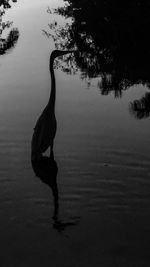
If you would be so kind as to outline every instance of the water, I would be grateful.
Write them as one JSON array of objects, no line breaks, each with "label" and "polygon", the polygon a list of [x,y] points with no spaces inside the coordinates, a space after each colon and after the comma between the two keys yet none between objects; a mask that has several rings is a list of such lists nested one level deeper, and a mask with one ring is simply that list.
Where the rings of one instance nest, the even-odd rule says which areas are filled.
[{"label": "water", "polygon": [[[54,147],[55,160],[58,166],[57,184],[59,193],[59,210],[53,197],[51,188],[35,176],[31,163],[31,140],[35,123],[48,101],[51,82],[49,74],[49,57],[51,52],[55,47],[52,38],[47,39],[42,30],[47,28],[48,23],[53,21],[53,14],[49,15],[46,11],[48,6],[57,7],[63,1],[33,0],[29,2],[22,0],[12,5],[11,9],[7,10],[4,18],[13,22],[13,27],[17,27],[19,31],[19,37],[14,48],[10,50],[0,57],[0,157],[0,190],[1,266],[59,266],[136,266],[149,266],[149,261],[150,199],[149,195],[150,187],[150,152],[149,141],[150,127],[149,118],[138,120],[129,112],[129,104],[136,99],[140,99],[148,90],[146,86],[140,84],[131,86],[127,91],[123,91],[123,98],[114,98],[113,92],[106,96],[102,95],[97,87],[97,78],[93,79],[89,85],[87,80],[82,80],[80,70],[74,75],[68,75],[59,68],[55,71],[57,88],[56,115],[58,126]],[[64,18],[57,18],[62,24]]]}]

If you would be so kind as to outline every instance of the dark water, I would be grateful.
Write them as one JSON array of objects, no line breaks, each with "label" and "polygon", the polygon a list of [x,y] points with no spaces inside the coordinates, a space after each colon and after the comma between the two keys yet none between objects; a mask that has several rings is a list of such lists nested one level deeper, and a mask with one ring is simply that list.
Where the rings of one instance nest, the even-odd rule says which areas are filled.
[{"label": "dark water", "polygon": [[[31,162],[31,140],[35,123],[48,101],[50,90],[51,80],[49,74],[49,57],[56,44],[51,36],[47,38],[45,32],[49,31],[48,23],[56,22],[60,25],[64,25],[65,18],[46,11],[48,6],[52,8],[63,4],[63,1],[37,0],[28,1],[24,0],[15,3],[8,9],[3,17],[4,21],[13,21],[11,28],[18,28],[17,36],[12,47],[7,49],[0,57],[0,195],[1,267],[14,266],[61,266],[65,267],[86,266],[149,266],[150,260],[150,171],[150,148],[149,144],[150,124],[149,111],[141,114],[134,105],[135,112],[131,111],[131,103],[142,98],[148,90],[147,83],[129,83],[128,90],[122,90],[122,97],[116,98],[113,90],[103,96],[97,86],[98,81],[102,81],[102,74],[89,78],[82,69],[78,68],[74,75],[69,75],[59,67],[55,70],[56,80],[56,115],[58,127],[54,147],[54,154],[58,169],[58,174],[54,165],[47,171],[57,178],[58,196],[51,183],[36,177]],[[9,33],[10,29],[5,29],[3,33],[4,38]]]}]

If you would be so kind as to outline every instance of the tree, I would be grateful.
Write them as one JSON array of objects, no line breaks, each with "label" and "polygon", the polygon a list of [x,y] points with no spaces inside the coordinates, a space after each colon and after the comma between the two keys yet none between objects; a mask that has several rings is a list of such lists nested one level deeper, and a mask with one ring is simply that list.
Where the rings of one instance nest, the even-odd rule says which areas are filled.
[{"label": "tree", "polygon": [[[64,49],[76,49],[80,52],[75,54],[75,59],[76,67],[81,69],[85,76],[91,78],[100,76],[101,80],[98,84],[102,94],[107,94],[113,90],[116,96],[121,96],[122,91],[127,89],[129,86],[140,83],[149,86],[150,82],[149,63],[150,65],[150,43],[149,39],[150,16],[150,5],[149,1],[128,0],[124,1],[110,0],[96,0],[92,1],[86,0],[65,0],[66,5],[63,7],[55,9],[56,14],[63,16],[67,19],[71,19],[71,22],[67,22],[66,25],[61,27],[57,22],[50,24],[50,33],[54,39],[57,48]],[[67,66],[64,70],[67,70]]]}]

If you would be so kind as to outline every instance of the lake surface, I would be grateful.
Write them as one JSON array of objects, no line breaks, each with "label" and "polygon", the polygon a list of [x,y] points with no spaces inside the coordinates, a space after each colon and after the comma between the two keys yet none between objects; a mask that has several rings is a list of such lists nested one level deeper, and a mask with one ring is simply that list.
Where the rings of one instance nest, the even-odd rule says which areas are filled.
[{"label": "lake surface", "polygon": [[[18,28],[19,37],[14,47],[0,57],[0,195],[1,267],[50,266],[74,267],[87,266],[149,266],[150,260],[150,158],[150,148],[149,144],[150,130],[150,118],[138,120],[131,113],[129,109],[130,102],[141,98],[148,89],[143,85],[132,85],[128,90],[124,91],[121,98],[115,98],[113,92],[103,96],[97,86],[97,79],[81,79],[82,74],[80,69],[73,75],[68,74],[60,69],[55,70],[56,80],[56,116],[58,125],[54,145],[54,153],[58,168],[57,183],[59,195],[59,209],[56,210],[55,203],[51,188],[36,177],[31,164],[31,141],[34,127],[37,120],[48,101],[50,92],[51,81],[49,73],[49,57],[55,46],[53,39],[45,36],[43,30],[48,29],[48,23],[51,23],[56,15],[47,13],[47,7],[53,8],[63,4],[63,1],[41,0],[23,1],[14,3],[4,16],[4,20],[14,21],[11,27]],[[60,23],[63,23],[64,17],[59,17]]]}]

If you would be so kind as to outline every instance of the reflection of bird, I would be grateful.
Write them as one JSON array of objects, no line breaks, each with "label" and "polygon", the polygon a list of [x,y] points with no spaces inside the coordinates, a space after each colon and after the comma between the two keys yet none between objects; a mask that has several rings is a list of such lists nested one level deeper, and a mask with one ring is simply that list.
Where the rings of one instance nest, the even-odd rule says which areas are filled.
[{"label": "reflection of bird", "polygon": [[38,160],[32,160],[32,165],[34,172],[37,177],[41,179],[42,182],[48,185],[51,189],[53,194],[54,204],[53,221],[53,228],[57,230],[59,232],[63,232],[66,228],[70,226],[74,226],[78,223],[80,218],[76,216],[72,217],[68,220],[67,221],[63,221],[59,219],[59,199],[57,181],[57,177],[58,169],[57,164],[54,158],[54,154],[52,150],[49,157],[45,156],[41,156]]},{"label": "reflection of bird", "polygon": [[55,116],[55,105],[56,91],[55,78],[53,66],[54,61],[56,57],[61,56],[65,54],[74,52],[76,51],[65,51],[55,50],[51,53],[49,66],[51,78],[51,91],[49,100],[47,105],[38,120],[35,126],[33,135],[32,140],[32,151],[31,156],[32,160],[39,159],[46,150],[50,147],[51,151],[53,150],[53,141],[55,137],[57,124]]},{"label": "reflection of bird", "polygon": [[32,160],[32,166],[36,176],[40,178],[42,182],[47,184],[52,190],[53,195],[54,199],[54,217],[57,216],[58,212],[58,192],[57,181],[57,177],[58,169],[56,161],[54,159],[54,155],[52,150],[50,156],[51,157],[41,156],[41,158],[37,160]]}]

